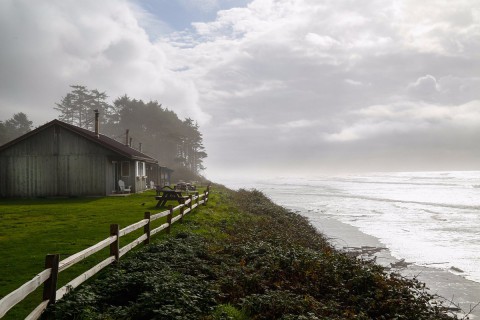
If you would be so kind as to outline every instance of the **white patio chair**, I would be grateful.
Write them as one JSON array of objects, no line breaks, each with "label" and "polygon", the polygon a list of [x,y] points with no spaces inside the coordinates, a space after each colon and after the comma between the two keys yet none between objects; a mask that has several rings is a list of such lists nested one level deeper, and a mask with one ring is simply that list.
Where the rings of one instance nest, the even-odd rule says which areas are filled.
[{"label": "white patio chair", "polygon": [[125,182],[123,180],[119,180],[118,183],[120,190],[123,193],[130,193],[131,191],[131,186],[125,187]]}]

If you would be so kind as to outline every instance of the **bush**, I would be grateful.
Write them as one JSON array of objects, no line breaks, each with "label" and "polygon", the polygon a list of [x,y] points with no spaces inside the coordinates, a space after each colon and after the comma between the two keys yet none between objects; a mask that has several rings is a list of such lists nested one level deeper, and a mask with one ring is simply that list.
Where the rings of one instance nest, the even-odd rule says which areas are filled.
[{"label": "bush", "polygon": [[212,320],[246,320],[249,318],[248,317],[243,311],[238,309],[234,306],[230,304],[221,304],[216,307],[216,308],[212,314],[211,317]]},{"label": "bush", "polygon": [[123,261],[117,268],[113,268],[101,278],[89,285],[74,291],[53,307],[51,311],[58,319],[189,319],[198,318],[211,312],[216,304],[215,299],[218,293],[202,271],[207,270],[203,267],[202,256],[205,252],[204,242],[194,236],[181,239],[169,239],[164,243],[147,247],[135,253],[130,258]]}]

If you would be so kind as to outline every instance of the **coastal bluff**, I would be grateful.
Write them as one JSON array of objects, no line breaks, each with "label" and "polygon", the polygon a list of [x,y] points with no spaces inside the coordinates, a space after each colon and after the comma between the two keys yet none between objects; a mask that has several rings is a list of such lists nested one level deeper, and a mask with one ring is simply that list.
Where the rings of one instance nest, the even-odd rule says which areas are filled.
[{"label": "coastal bluff", "polygon": [[90,319],[257,319],[456,319],[452,314],[427,291],[423,283],[393,274],[371,261],[358,259],[333,248],[321,234],[303,217],[275,204],[257,190],[232,190],[214,184],[208,206],[189,216],[168,235],[163,236],[125,258],[118,266],[108,269],[92,282],[72,292],[49,310],[47,316],[58,319],[84,318]]}]

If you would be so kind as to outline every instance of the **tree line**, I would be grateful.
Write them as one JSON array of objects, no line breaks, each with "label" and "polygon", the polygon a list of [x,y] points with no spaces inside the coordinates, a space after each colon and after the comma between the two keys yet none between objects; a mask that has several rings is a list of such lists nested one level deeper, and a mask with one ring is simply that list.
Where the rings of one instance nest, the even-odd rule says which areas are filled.
[{"label": "tree line", "polygon": [[[160,165],[166,166],[178,172],[177,177],[193,178],[205,169],[203,161],[207,156],[198,124],[192,118],[180,119],[175,112],[164,107],[156,101],[145,102],[125,95],[117,98],[111,103],[107,102],[108,95],[95,89],[91,90],[85,86],[77,85],[72,85],[70,91],[56,103],[54,109],[60,113],[58,119],[67,123],[94,131],[94,110],[98,110],[100,114],[100,133],[104,134],[121,142],[126,142],[133,147],[159,160]],[[17,113],[13,118],[0,123],[0,145],[5,143],[31,130],[33,125],[25,113]],[[126,129],[129,129],[129,137],[127,142]]]},{"label": "tree line", "polygon": [[13,117],[9,119],[4,121],[0,121],[0,146],[28,132],[32,130],[33,122],[29,120],[25,113],[20,112],[13,115]]}]

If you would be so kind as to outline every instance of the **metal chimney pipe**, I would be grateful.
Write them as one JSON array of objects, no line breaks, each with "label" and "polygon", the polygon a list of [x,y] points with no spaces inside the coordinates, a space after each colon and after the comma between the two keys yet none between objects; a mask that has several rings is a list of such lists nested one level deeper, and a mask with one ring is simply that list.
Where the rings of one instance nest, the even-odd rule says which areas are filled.
[{"label": "metal chimney pipe", "polygon": [[140,141],[139,146],[139,151],[142,152],[142,144]]},{"label": "metal chimney pipe", "polygon": [[126,129],[126,136],[125,145],[128,146],[129,144],[129,129]]},{"label": "metal chimney pipe", "polygon": [[95,134],[98,139],[99,137],[99,112],[97,108],[95,111],[94,109],[95,115]]}]

